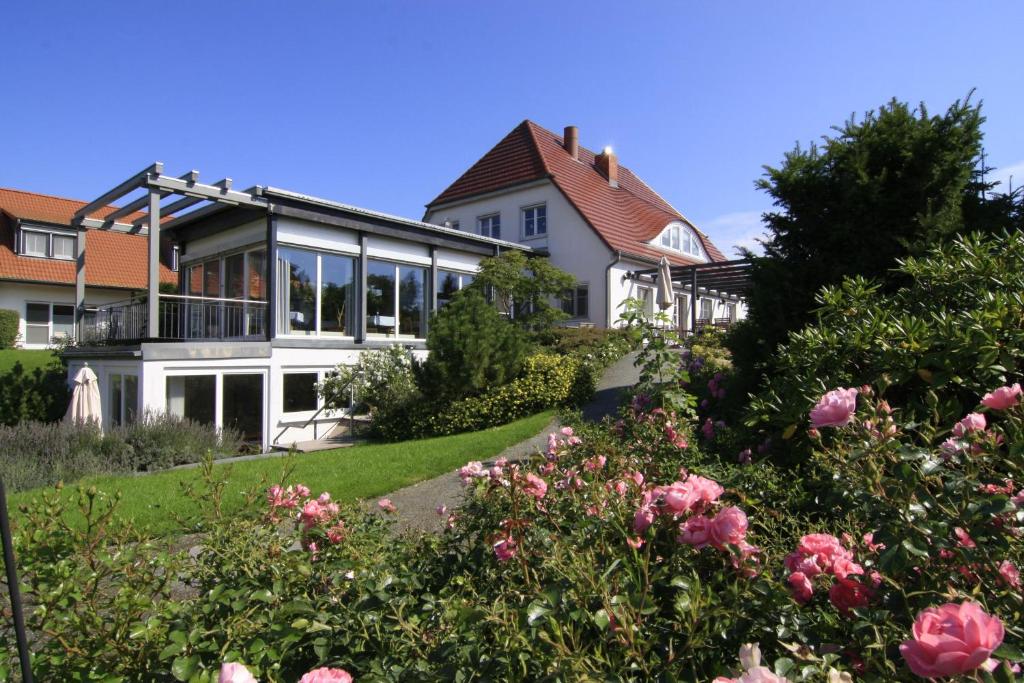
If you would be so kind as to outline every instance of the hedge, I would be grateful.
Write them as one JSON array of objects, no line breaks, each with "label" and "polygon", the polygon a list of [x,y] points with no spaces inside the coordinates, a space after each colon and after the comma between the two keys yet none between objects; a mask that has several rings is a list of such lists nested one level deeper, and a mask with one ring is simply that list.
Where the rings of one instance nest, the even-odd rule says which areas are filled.
[{"label": "hedge", "polygon": [[12,348],[17,340],[19,333],[19,314],[15,311],[7,309],[0,309],[0,349]]}]

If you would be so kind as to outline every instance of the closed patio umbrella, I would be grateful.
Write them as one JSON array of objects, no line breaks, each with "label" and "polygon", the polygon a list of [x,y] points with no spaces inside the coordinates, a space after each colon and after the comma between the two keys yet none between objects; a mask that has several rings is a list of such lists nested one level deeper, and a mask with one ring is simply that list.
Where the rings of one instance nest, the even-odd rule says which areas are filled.
[{"label": "closed patio umbrella", "polygon": [[661,310],[665,310],[669,308],[673,305],[673,295],[672,280],[670,268],[670,264],[667,257],[663,256],[659,264],[656,301]]},{"label": "closed patio umbrella", "polygon": [[94,421],[97,426],[102,425],[101,416],[101,405],[99,385],[97,375],[87,365],[78,371],[73,380],[74,385],[69,407],[64,420],[70,423],[83,424]]}]

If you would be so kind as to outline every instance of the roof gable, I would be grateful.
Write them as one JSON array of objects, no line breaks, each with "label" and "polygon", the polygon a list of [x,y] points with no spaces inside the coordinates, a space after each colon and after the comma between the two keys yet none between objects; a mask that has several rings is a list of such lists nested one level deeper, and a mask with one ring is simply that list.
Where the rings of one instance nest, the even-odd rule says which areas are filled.
[{"label": "roof gable", "polygon": [[697,262],[685,255],[660,249],[648,243],[673,221],[682,221],[694,228],[712,262],[727,259],[705,234],[690,223],[670,204],[627,167],[618,165],[618,188],[612,187],[605,176],[595,168],[596,154],[580,145],[576,160],[564,149],[561,137],[527,119],[518,126],[427,206],[431,207],[544,178],[550,178],[610,249],[652,259],[660,259],[664,254],[673,263],[685,265]]}]

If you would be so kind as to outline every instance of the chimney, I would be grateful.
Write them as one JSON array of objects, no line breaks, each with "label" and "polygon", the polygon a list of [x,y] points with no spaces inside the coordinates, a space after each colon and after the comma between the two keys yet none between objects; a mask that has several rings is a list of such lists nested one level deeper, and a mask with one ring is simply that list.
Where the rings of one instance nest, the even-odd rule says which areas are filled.
[{"label": "chimney", "polygon": [[618,188],[618,168],[617,159],[611,147],[607,145],[604,149],[601,154],[596,157],[595,162],[596,168],[608,178],[609,185],[614,188]]},{"label": "chimney", "polygon": [[564,147],[574,159],[578,159],[578,128],[575,126],[567,126],[564,128],[563,143]]}]

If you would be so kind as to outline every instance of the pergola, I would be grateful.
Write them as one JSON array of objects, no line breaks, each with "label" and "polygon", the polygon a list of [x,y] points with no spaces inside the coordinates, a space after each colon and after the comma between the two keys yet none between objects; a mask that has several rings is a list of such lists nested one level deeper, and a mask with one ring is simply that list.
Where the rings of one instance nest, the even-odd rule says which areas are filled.
[{"label": "pergola", "polygon": [[[76,276],[76,329],[82,330],[85,313],[85,284],[86,237],[88,230],[105,230],[148,235],[148,302],[147,333],[150,338],[159,337],[159,274],[161,229],[170,229],[186,217],[191,219],[212,211],[219,205],[244,206],[267,209],[268,201],[259,195],[256,187],[243,191],[231,190],[232,180],[226,178],[211,184],[199,183],[199,172],[194,170],[177,177],[163,175],[163,163],[155,162],[80,209],[73,215],[72,226],[77,229]],[[138,190],[142,190],[141,196],[131,200],[100,218],[89,217]],[[168,203],[160,204],[169,197],[173,197]],[[142,216],[130,218],[140,211]]]},{"label": "pergola", "polygon": [[[697,330],[697,318],[696,295],[702,290],[742,298],[747,294],[751,285],[750,269],[752,264],[748,258],[734,260],[705,263],[686,266],[670,266],[672,283],[680,288],[691,292],[694,302],[691,306],[691,330]],[[649,277],[656,283],[659,271],[658,267],[629,272],[627,278],[636,280]]]}]

